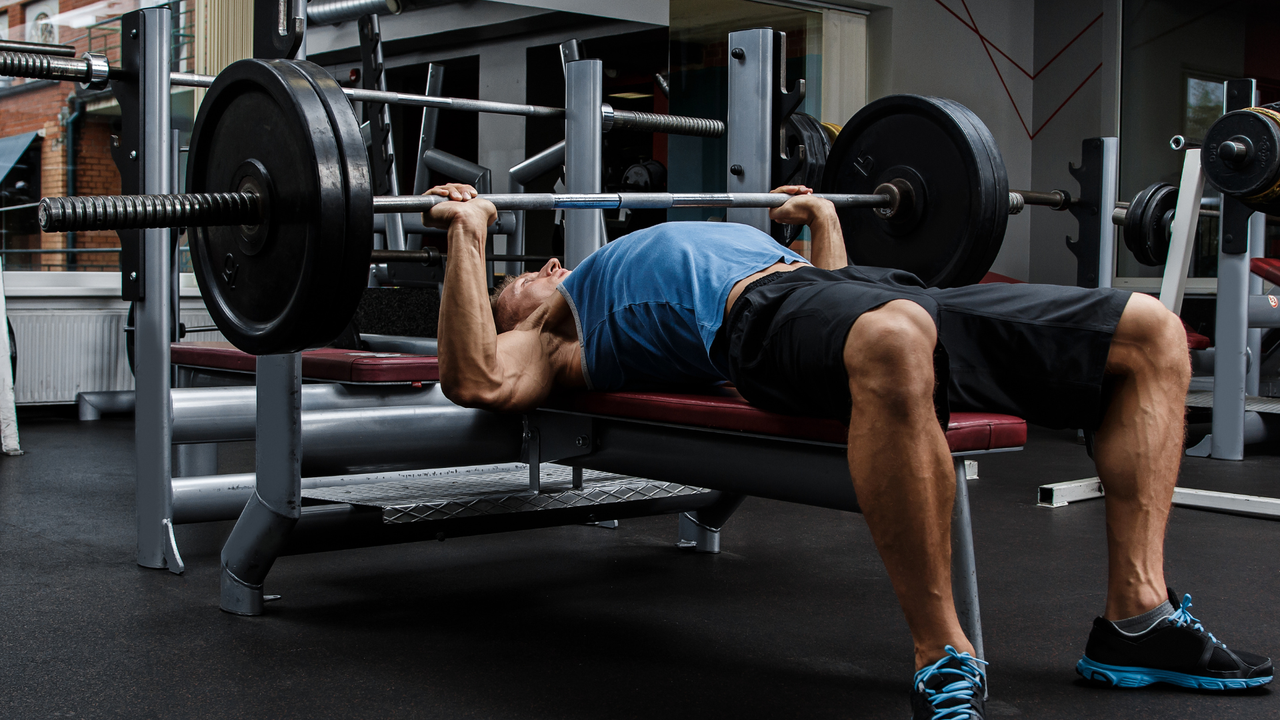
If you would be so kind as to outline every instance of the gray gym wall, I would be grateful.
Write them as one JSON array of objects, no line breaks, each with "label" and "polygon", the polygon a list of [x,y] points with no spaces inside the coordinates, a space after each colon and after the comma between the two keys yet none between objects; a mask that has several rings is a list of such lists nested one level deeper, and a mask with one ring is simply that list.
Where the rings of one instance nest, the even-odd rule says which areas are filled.
[{"label": "gray gym wall", "polygon": [[[1081,143],[1084,138],[1118,135],[1118,114],[1121,0],[1075,0],[1069,3],[1041,0],[1035,4],[1034,62],[1022,66],[1037,76],[1033,82],[1017,70],[1005,65],[1001,70],[1012,69],[1015,76],[1006,79],[1027,86],[1033,85],[1033,108],[1023,113],[1033,134],[1030,189],[1063,189],[1077,197],[1080,187],[1068,170],[1068,165],[1081,163]],[[1029,216],[1031,237],[1028,275],[1015,275],[1033,282],[1075,285],[1077,260],[1067,248],[1066,236],[1078,237],[1079,226],[1072,214],[1043,208],[1028,208],[1022,215]]]},{"label": "gray gym wall", "polygon": [[[897,92],[949,97],[973,110],[990,129],[1003,155],[1012,188],[1028,188],[1032,173],[1032,146],[1013,104],[1028,118],[1033,106],[1033,85],[994,50],[990,51],[1005,77],[1013,103],[1002,85],[982,40],[970,28],[975,25],[987,40],[1026,67],[1034,54],[1035,4],[1021,0],[968,0],[967,8],[958,0],[892,0],[873,4],[853,2],[847,4],[872,11],[868,19],[868,101]],[[1030,276],[1031,240],[1029,217],[1025,214],[1010,218],[1004,244],[992,271],[1025,280]]]}]

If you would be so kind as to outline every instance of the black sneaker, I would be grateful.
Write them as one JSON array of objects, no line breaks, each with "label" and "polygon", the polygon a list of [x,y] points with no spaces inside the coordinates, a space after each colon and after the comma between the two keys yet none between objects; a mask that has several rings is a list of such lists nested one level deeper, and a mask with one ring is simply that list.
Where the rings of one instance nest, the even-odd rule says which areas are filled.
[{"label": "black sneaker", "polygon": [[[1203,627],[1189,612],[1192,597],[1185,595],[1178,610],[1139,635],[1132,636],[1122,633],[1110,622],[1102,618],[1096,619],[1083,656],[1076,666],[1077,672],[1084,678],[1117,687],[1140,687],[1162,682],[1188,688],[1215,690],[1232,690],[1258,687],[1272,681],[1272,660],[1251,653],[1230,650]],[[1176,596],[1169,590],[1170,602],[1176,604]]]},{"label": "black sneaker", "polygon": [[959,653],[949,644],[945,649],[948,654],[938,661],[917,671],[913,679],[913,689],[911,695],[912,720],[983,720],[986,676],[984,666],[987,662],[973,657],[968,653]]}]

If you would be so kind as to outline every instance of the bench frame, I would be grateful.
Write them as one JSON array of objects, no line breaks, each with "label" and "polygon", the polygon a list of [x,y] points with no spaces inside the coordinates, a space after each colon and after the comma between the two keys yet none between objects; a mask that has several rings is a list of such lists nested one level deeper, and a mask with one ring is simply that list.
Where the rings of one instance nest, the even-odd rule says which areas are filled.
[{"label": "bench frame", "polygon": [[[531,485],[537,488],[537,469],[542,461],[717,490],[680,501],[658,501],[624,510],[620,517],[680,512],[682,540],[701,548],[719,550],[719,529],[747,495],[857,512],[859,508],[849,476],[846,445],[557,409],[541,409],[525,415],[523,459],[531,465]],[[301,492],[301,358],[300,354],[258,357],[256,488],[222,550],[221,609],[240,615],[258,615],[263,610],[263,583],[277,557],[283,555],[441,538],[439,531],[420,523],[393,526],[382,523],[380,512],[342,504],[303,507]],[[984,655],[965,461],[969,456],[1022,449],[1011,447],[952,453],[958,482],[952,521],[953,588],[958,615],[980,658]],[[565,523],[527,517],[499,528],[481,524],[451,530],[453,536]],[[581,521],[613,519],[592,517],[583,509]]]}]

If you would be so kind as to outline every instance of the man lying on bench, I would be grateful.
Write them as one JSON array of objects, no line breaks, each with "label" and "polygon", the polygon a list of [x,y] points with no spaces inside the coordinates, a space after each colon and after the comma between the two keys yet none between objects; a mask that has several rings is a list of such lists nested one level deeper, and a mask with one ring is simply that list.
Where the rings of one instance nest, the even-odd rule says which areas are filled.
[{"label": "man lying on bench", "polygon": [[1178,318],[1149,296],[1108,289],[1002,284],[930,289],[906,271],[850,266],[834,206],[796,185],[777,189],[796,197],[769,213],[775,221],[810,226],[813,264],[752,227],[731,223],[666,223],[630,234],[593,253],[572,273],[553,259],[540,270],[511,278],[491,300],[482,249],[496,210],[467,185],[445,185],[428,191],[457,201],[435,205],[423,222],[448,229],[448,261],[439,322],[439,370],[444,394],[461,405],[503,411],[533,410],[557,387],[601,390],[673,388],[730,381],[751,404],[775,412],[849,420],[848,459],[855,493],[913,634],[916,668],[911,698],[914,719],[982,717],[986,675],[956,617],[950,575],[950,521],[956,480],[944,432],[951,409],[1013,414],[1042,426],[1095,430],[1094,457],[1105,491],[1109,568],[1106,608],[1094,624],[1077,671],[1089,679],[1129,688],[1161,681],[1194,688],[1253,687],[1272,680],[1270,659],[1229,649],[1205,630],[1164,583],[1163,538],[1182,451],[1184,406],[1190,371],[1184,330]]}]

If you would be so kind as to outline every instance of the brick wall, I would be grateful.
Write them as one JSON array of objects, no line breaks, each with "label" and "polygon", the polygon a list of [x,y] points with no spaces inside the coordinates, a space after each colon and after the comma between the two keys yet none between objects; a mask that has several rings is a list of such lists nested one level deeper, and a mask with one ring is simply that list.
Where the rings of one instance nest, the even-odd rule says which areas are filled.
[{"label": "brick wall", "polygon": [[[71,194],[103,194],[120,192],[120,178],[110,154],[110,117],[83,114],[78,124],[76,138],[76,188],[66,188],[67,155],[64,119],[69,110],[67,100],[76,91],[73,83],[50,83],[32,80],[33,88],[24,92],[19,88],[25,81],[16,79],[13,93],[0,98],[0,137],[35,131],[40,132],[41,194],[45,196]],[[118,270],[118,255],[114,253],[86,253],[79,256],[75,265],[92,270]],[[115,232],[83,232],[76,235],[75,244],[80,247],[120,247]],[[25,40],[23,5],[14,2],[3,9],[8,12],[10,38]],[[83,29],[59,27],[59,42],[74,45],[79,53],[88,49]],[[62,270],[67,256],[60,254],[40,254],[29,258],[33,265],[49,270]],[[66,235],[41,233],[40,248],[66,248]],[[95,3],[99,0],[60,0],[59,11],[64,12]]]},{"label": "brick wall", "polygon": [[[66,188],[66,129],[63,123],[68,108],[67,100],[73,89],[71,82],[54,85],[0,99],[0,134],[8,136],[34,131],[40,132],[41,182],[40,193],[45,196],[72,194],[119,194],[120,177],[110,153],[112,131],[110,117],[83,114],[78,124],[76,139],[76,188]],[[76,234],[76,245],[82,247],[120,247],[115,232],[85,232]],[[116,253],[81,254],[76,264],[90,270],[114,270],[118,268]],[[65,259],[62,254],[35,255],[31,262],[46,269],[61,269]],[[66,235],[41,233],[40,248],[66,248]]]},{"label": "brick wall", "polygon": [[[103,117],[90,116],[78,127],[75,184],[74,195],[121,194],[121,178],[110,153],[112,129],[109,120]],[[120,246],[119,238],[114,231],[77,232],[75,240],[77,247],[86,248],[92,247],[115,248]],[[118,253],[80,253],[76,264],[94,269],[118,269]]]}]

